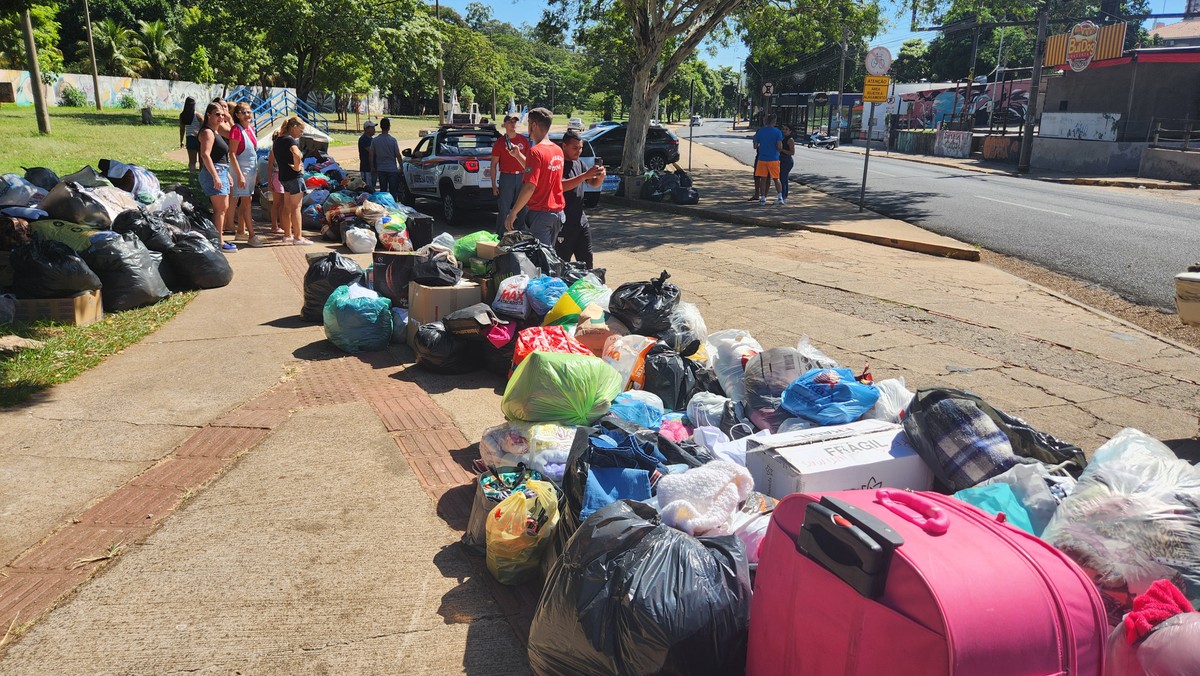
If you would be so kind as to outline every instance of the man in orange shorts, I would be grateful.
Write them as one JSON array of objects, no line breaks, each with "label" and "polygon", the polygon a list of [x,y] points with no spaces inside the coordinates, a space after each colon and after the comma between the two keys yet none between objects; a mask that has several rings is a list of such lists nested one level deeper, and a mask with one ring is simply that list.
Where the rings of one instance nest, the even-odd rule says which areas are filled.
[{"label": "man in orange shorts", "polygon": [[775,115],[767,115],[766,124],[757,131],[753,138],[753,144],[757,154],[757,160],[754,173],[756,182],[759,188],[760,204],[766,205],[766,198],[772,179],[778,196],[773,204],[780,205],[785,204],[780,182],[780,154],[783,143],[782,132],[775,126],[776,120]]}]

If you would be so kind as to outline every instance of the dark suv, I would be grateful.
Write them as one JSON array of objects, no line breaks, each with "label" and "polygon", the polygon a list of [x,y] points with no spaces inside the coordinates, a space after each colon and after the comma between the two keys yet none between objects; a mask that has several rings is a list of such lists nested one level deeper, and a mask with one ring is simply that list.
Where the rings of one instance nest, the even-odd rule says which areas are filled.
[{"label": "dark suv", "polygon": [[[668,130],[660,126],[654,125],[648,131],[643,161],[647,169],[662,170],[668,164],[678,162],[680,158],[678,138]],[[593,128],[580,135],[591,144],[597,156],[602,157],[607,165],[615,167],[620,164],[627,131],[627,122],[616,126]]]}]

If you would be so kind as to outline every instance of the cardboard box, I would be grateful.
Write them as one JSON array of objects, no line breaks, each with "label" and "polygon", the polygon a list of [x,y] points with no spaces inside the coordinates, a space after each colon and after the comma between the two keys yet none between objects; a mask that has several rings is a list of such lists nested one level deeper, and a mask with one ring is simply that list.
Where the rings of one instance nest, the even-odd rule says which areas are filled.
[{"label": "cardboard box", "polygon": [[84,326],[100,321],[104,317],[100,289],[76,294],[72,297],[44,299],[17,299],[15,321],[28,322],[51,320],[65,325]]},{"label": "cardboard box", "polygon": [[473,282],[461,282],[458,286],[446,287],[432,287],[413,282],[408,285],[409,295],[409,322],[426,323],[441,320],[445,315],[481,302],[482,297],[479,285]]},{"label": "cardboard box", "polygon": [[780,499],[794,493],[821,493],[833,491],[885,487],[929,491],[933,481],[932,471],[910,446],[900,425],[874,420],[864,420],[843,425],[819,427],[750,439],[747,445],[746,465],[755,482],[755,490]]},{"label": "cardboard box", "polygon": [[1200,326],[1200,273],[1180,273],[1175,278],[1177,312],[1182,322],[1186,324]]},{"label": "cardboard box", "polygon": [[496,257],[500,252],[498,243],[481,241],[476,243],[476,257],[485,260],[490,260]]},{"label": "cardboard box", "polygon": [[407,306],[409,298],[409,286],[413,265],[419,256],[414,252],[374,252],[372,259],[372,288],[382,296],[390,299],[394,306]]}]

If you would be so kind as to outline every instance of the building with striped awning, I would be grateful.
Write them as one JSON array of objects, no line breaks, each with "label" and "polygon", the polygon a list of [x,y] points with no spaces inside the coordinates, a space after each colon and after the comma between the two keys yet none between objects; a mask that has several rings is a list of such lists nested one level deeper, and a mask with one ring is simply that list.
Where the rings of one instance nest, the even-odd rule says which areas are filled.
[{"label": "building with striped awning", "polygon": [[[1123,53],[1127,23],[1115,23],[1099,27],[1096,52],[1093,57],[1093,62],[1121,57]],[[1068,64],[1067,51],[1070,32],[1048,36],[1044,63],[1044,67],[1056,67]]]}]

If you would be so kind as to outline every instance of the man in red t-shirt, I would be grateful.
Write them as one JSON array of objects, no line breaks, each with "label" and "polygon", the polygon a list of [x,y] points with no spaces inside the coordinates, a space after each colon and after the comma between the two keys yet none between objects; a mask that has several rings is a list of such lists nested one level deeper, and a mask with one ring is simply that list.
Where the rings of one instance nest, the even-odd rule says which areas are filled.
[{"label": "man in red t-shirt", "polygon": [[[506,115],[503,121],[504,135],[494,143],[491,153],[491,169],[492,193],[497,199],[498,212],[496,222],[497,233],[503,236],[505,220],[520,191],[524,169],[525,156],[530,150],[529,140],[523,135],[516,132],[516,125],[519,120],[518,115]],[[524,226],[526,213],[522,210],[517,216],[515,223],[519,229]],[[515,154],[508,151],[510,144],[519,151]]]},{"label": "man in red t-shirt", "polygon": [[[553,247],[563,224],[565,201],[563,196],[562,177],[564,165],[563,151],[547,137],[553,119],[551,111],[544,108],[536,108],[528,112],[530,137],[532,144],[525,163],[526,170],[523,187],[505,221],[505,231],[513,231],[517,212],[528,206],[526,222],[531,234],[546,245]],[[520,151],[514,148],[513,153]]]}]

